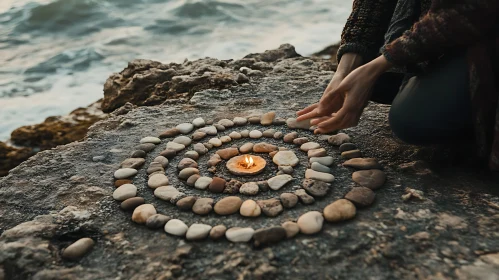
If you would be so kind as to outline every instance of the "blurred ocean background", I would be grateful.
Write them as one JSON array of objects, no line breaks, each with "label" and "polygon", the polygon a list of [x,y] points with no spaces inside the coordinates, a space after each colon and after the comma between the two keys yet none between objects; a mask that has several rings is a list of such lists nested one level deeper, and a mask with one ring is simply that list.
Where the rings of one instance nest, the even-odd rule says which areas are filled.
[{"label": "blurred ocean background", "polygon": [[142,58],[168,62],[181,62],[186,58],[192,60],[209,56],[221,59],[240,58],[247,54],[276,48],[283,43],[292,43],[300,54],[309,55],[339,40],[342,28],[350,12],[352,1],[335,0],[165,0],[0,0],[0,141],[8,139],[11,131],[20,126],[42,122],[48,116],[67,114],[78,107],[86,106],[102,97],[103,83],[111,73],[121,71],[133,58]]}]

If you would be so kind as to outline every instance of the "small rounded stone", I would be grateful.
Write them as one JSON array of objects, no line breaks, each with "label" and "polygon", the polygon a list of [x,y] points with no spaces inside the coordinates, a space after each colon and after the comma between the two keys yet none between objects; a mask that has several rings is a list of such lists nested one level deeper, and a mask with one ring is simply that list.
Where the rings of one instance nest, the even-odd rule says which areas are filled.
[{"label": "small rounded stone", "polygon": [[160,153],[160,155],[166,157],[167,159],[171,159],[176,155],[176,151],[172,149],[166,149]]},{"label": "small rounded stone", "polygon": [[263,133],[261,131],[257,130],[253,130],[249,133],[249,137],[253,139],[257,139],[262,137],[263,135]]},{"label": "small rounded stone", "polygon": [[244,154],[249,153],[253,150],[254,143],[249,142],[244,144],[239,148],[239,151]]},{"label": "small rounded stone", "polygon": [[250,137],[249,136],[250,131],[248,130],[244,130],[240,132],[241,136],[244,138]]},{"label": "small rounded stone", "polygon": [[357,149],[356,145],[352,143],[343,143],[345,144],[341,144],[339,148],[339,151],[342,153],[346,151],[355,150]]},{"label": "small rounded stone", "polygon": [[212,183],[213,179],[210,177],[202,176],[204,177],[199,177],[193,186],[197,189],[203,190],[207,188]]},{"label": "small rounded stone", "polygon": [[198,154],[203,155],[207,153],[208,152],[208,148],[205,147],[204,144],[200,143],[196,143],[193,148],[194,148],[194,152],[195,150]]},{"label": "small rounded stone", "polygon": [[226,119],[222,119],[218,121],[218,124],[222,125],[226,128],[230,128],[230,127],[234,126],[234,122],[232,120]]},{"label": "small rounded stone", "polygon": [[153,215],[157,214],[156,210],[154,206],[150,204],[142,204],[134,209],[132,216],[132,221],[139,224],[145,224],[148,218],[152,216]]},{"label": "small rounded stone", "polygon": [[299,161],[298,157],[296,155],[293,151],[280,151],[276,153],[272,159],[273,162],[279,166],[289,166],[293,167],[297,165],[298,165]]},{"label": "small rounded stone", "polygon": [[169,129],[163,132],[159,137],[162,138],[167,138],[174,137],[180,134],[180,131],[176,128],[171,128],[173,129]]},{"label": "small rounded stone", "polygon": [[356,213],[356,208],[353,203],[348,200],[344,199],[340,199],[326,206],[323,211],[325,219],[330,222],[339,222],[351,219],[355,217]]},{"label": "small rounded stone", "polygon": [[327,156],[327,152],[324,148],[321,148],[317,149],[309,150],[307,154],[309,158],[316,157],[323,157]]},{"label": "small rounded stone", "polygon": [[147,227],[152,229],[156,229],[164,227],[166,223],[170,220],[170,217],[160,214],[155,214],[146,219],[146,225]]},{"label": "small rounded stone", "polygon": [[162,174],[156,174],[152,176],[151,176],[148,181],[148,185],[149,187],[154,189],[159,187],[162,186],[167,186],[169,182],[168,178],[166,175]]},{"label": "small rounded stone", "polygon": [[169,162],[169,160],[165,157],[163,156],[159,156],[157,157],[152,161],[160,163],[163,168],[166,168],[168,166]]},{"label": "small rounded stone", "polygon": [[260,216],[261,212],[261,208],[258,205],[254,200],[247,200],[242,203],[242,204],[239,211],[242,216],[249,217],[256,217]]},{"label": "small rounded stone", "polygon": [[173,142],[184,145],[184,146],[188,146],[192,143],[192,139],[186,136],[182,136],[184,135],[180,136],[179,136],[174,139],[173,139],[172,143]]},{"label": "small rounded stone", "polygon": [[237,140],[242,138],[241,134],[235,131],[234,131],[230,133],[229,136],[232,140],[233,139]]},{"label": "small rounded stone", "polygon": [[300,229],[297,223],[295,222],[290,221],[286,221],[281,225],[286,231],[286,236],[288,239],[293,237],[297,235],[299,233]]},{"label": "small rounded stone", "polygon": [[296,132],[292,132],[287,134],[283,137],[283,141],[287,143],[291,143],[298,137],[298,133]]},{"label": "small rounded stone", "polygon": [[307,192],[303,189],[299,189],[295,191],[294,194],[298,196],[299,200],[304,204],[306,205],[313,204],[315,201],[314,197],[313,197],[306,193]]},{"label": "small rounded stone", "polygon": [[280,131],[278,131],[274,133],[273,138],[275,139],[279,139],[283,138],[283,133]]},{"label": "small rounded stone", "polygon": [[370,189],[375,190],[379,188],[384,184],[386,180],[386,176],[384,172],[380,170],[374,169],[370,170],[363,170],[357,171],[352,174],[352,177],[353,181],[364,187],[366,187]]},{"label": "small rounded stone", "polygon": [[197,118],[192,121],[192,124],[196,127],[201,127],[205,126],[206,123],[204,119],[200,117]]},{"label": "small rounded stone", "polygon": [[147,153],[153,150],[156,146],[155,144],[149,143],[143,143],[145,144],[141,144],[137,146],[136,147],[137,150],[142,150]]},{"label": "small rounded stone", "polygon": [[137,188],[135,185],[131,184],[124,184],[117,188],[113,193],[113,197],[114,199],[119,201],[123,201],[130,198],[135,197],[137,193]]},{"label": "small rounded stone", "polygon": [[177,168],[178,170],[182,170],[186,168],[198,168],[198,165],[196,161],[190,158],[184,158],[178,163]]},{"label": "small rounded stone", "polygon": [[346,151],[341,153],[341,157],[344,159],[361,158],[362,156],[362,152],[359,150],[349,150],[351,151]]},{"label": "small rounded stone", "polygon": [[177,201],[176,206],[181,210],[191,210],[193,206],[197,199],[193,196],[187,196]]},{"label": "small rounded stone", "polygon": [[215,147],[219,147],[223,144],[221,140],[218,138],[212,138],[207,142],[213,145]]},{"label": "small rounded stone", "polygon": [[321,164],[325,166],[329,166],[333,164],[334,162],[334,158],[330,156],[326,156],[324,157],[311,157],[309,160],[310,163],[312,163],[316,162]]},{"label": "small rounded stone", "polygon": [[304,179],[302,185],[303,189],[305,189],[307,193],[311,194],[313,196],[318,197],[322,197],[326,195],[329,190],[330,184],[319,180],[309,179]]},{"label": "small rounded stone", "polygon": [[313,234],[317,233],[322,229],[324,218],[320,212],[316,211],[310,211],[300,216],[297,222],[299,229],[300,227],[300,232],[304,234]]},{"label": "small rounded stone", "polygon": [[304,137],[299,137],[301,138],[297,138],[293,140],[293,144],[301,146],[303,144],[307,143],[309,141],[308,138]]},{"label": "small rounded stone", "polygon": [[232,138],[228,136],[222,136],[221,135],[220,140],[223,144],[228,143],[232,141]]},{"label": "small rounded stone", "polygon": [[222,125],[217,123],[217,124],[212,125],[217,129],[218,132],[222,132],[226,130],[225,126]]},{"label": "small rounded stone", "polygon": [[169,233],[169,234],[182,237],[185,236],[186,233],[188,229],[188,226],[182,221],[178,219],[171,219],[166,223],[164,228],[165,232]]},{"label": "small rounded stone", "polygon": [[369,206],[374,202],[375,198],[375,194],[371,189],[364,187],[354,187],[352,190],[345,195],[345,199],[347,199],[354,203],[357,206],[361,207],[365,207]]},{"label": "small rounded stone", "polygon": [[191,132],[194,128],[194,125],[190,123],[182,123],[178,125],[177,124],[176,128],[179,132],[183,134],[187,134]]},{"label": "small rounded stone", "polygon": [[236,148],[225,148],[227,149],[222,149],[216,152],[220,157],[221,158],[225,160],[229,160],[229,159],[238,155],[239,155],[239,150]]},{"label": "small rounded stone", "polygon": [[226,180],[223,179],[218,177],[214,177],[208,188],[211,192],[218,193],[222,193],[225,188]]},{"label": "small rounded stone", "polygon": [[140,140],[140,143],[148,143],[157,144],[161,143],[161,139],[160,139],[156,137],[148,136],[149,137],[145,137]]},{"label": "small rounded stone", "polygon": [[187,185],[192,187],[195,186],[196,181],[201,177],[199,174],[195,174],[191,175],[187,180],[186,183]]},{"label": "small rounded stone", "polygon": [[141,158],[128,158],[121,163],[121,168],[130,168],[137,169],[141,167],[145,163],[145,159]]},{"label": "small rounded stone", "polygon": [[219,214],[220,215],[230,215],[238,212],[241,206],[242,202],[241,198],[234,196],[230,196],[222,199],[215,204],[214,209],[215,213]]},{"label": "small rounded stone", "polygon": [[244,195],[254,195],[258,194],[259,190],[259,187],[257,183],[253,182],[248,182],[246,183],[245,183],[240,187],[239,192]]},{"label": "small rounded stone", "polygon": [[206,238],[209,234],[212,228],[210,225],[202,224],[192,224],[188,229],[186,235],[186,239],[189,240],[201,240]]},{"label": "small rounded stone", "polygon": [[267,180],[267,184],[268,183],[270,189],[274,190],[278,190],[281,188],[289,182],[293,180],[293,177],[288,174],[284,174],[282,175],[277,175]]},{"label": "small rounded stone", "polygon": [[254,229],[250,228],[243,228],[235,227],[227,230],[225,234],[226,238],[230,241],[236,243],[242,243],[250,241],[253,236],[254,232]]},{"label": "small rounded stone", "polygon": [[227,228],[223,225],[217,225],[212,228],[209,235],[212,240],[217,240],[224,236],[227,230]]},{"label": "small rounded stone", "polygon": [[116,180],[114,184],[116,188],[117,187],[120,187],[121,185],[128,184],[132,184],[133,182],[132,180],[126,179],[118,179],[120,180]]},{"label": "small rounded stone", "polygon": [[117,179],[126,179],[133,176],[137,174],[139,172],[135,169],[131,168],[122,168],[115,171],[114,176]]},{"label": "small rounded stone", "polygon": [[135,150],[133,153],[132,151],[131,158],[145,158],[147,154],[147,153],[142,150]]},{"label": "small rounded stone", "polygon": [[253,237],[254,241],[254,245],[257,247],[265,245],[272,244],[276,243],[286,238],[287,234],[286,230],[283,227],[279,226],[274,226],[272,227],[259,229],[254,232]]},{"label": "small rounded stone", "polygon": [[318,172],[327,173],[331,173],[331,169],[328,167],[319,163],[320,162],[312,162],[311,165],[311,169]]},{"label": "small rounded stone", "polygon": [[184,154],[184,155],[186,158],[190,158],[196,161],[197,160],[199,159],[199,153],[195,151],[189,151]]},{"label": "small rounded stone", "polygon": [[259,124],[261,121],[261,116],[251,116],[248,118],[248,122],[251,124]]},{"label": "small rounded stone", "polygon": [[260,124],[266,126],[270,125],[272,124],[276,114],[274,113],[276,112],[269,112],[262,115],[261,118]]},{"label": "small rounded stone", "polygon": [[140,197],[131,197],[133,198],[129,198],[123,201],[120,206],[122,210],[133,210],[140,205],[144,204],[145,202],[144,198]]},{"label": "small rounded stone", "polygon": [[261,200],[257,201],[258,204],[265,215],[270,217],[274,217],[278,215],[283,211],[283,207],[281,203],[278,199],[272,198],[273,199]]},{"label": "small rounded stone", "polygon": [[185,149],[185,145],[181,144],[171,141],[167,143],[166,148],[169,149],[174,150],[176,152],[183,151],[181,150]]},{"label": "small rounded stone", "polygon": [[239,126],[246,125],[248,121],[246,118],[240,117],[235,117],[233,120],[233,122],[234,124]]},{"label": "small rounded stone", "polygon": [[308,151],[313,149],[317,149],[321,147],[319,143],[313,142],[306,142],[300,146],[300,149],[305,152],[309,152]]},{"label": "small rounded stone", "polygon": [[264,142],[262,142],[255,144],[253,147],[253,152],[258,153],[268,153],[279,150],[277,149],[279,148],[275,145]]},{"label": "small rounded stone", "polygon": [[298,196],[292,193],[283,193],[280,195],[280,199],[282,204],[285,208],[292,208],[297,204],[298,200]]},{"label": "small rounded stone", "polygon": [[196,214],[201,215],[205,215],[211,212],[213,208],[213,199],[211,198],[200,198],[198,199],[197,199],[192,208],[192,211]]},{"label": "small rounded stone", "polygon": [[70,245],[62,251],[62,257],[66,259],[75,261],[80,259],[92,249],[95,244],[95,242],[90,238],[81,238],[75,242]]},{"label": "small rounded stone", "polygon": [[347,134],[343,133],[339,133],[337,134],[332,136],[328,138],[328,143],[330,143],[332,145],[339,146],[345,143],[347,143],[351,141],[351,139]]},{"label": "small rounded stone", "polygon": [[197,141],[202,139],[208,135],[204,132],[200,131],[197,131],[192,134],[192,140]]},{"label": "small rounded stone", "polygon": [[179,173],[178,177],[180,178],[178,179],[186,180],[191,176],[195,174],[199,174],[199,170],[197,168],[193,168],[189,167],[189,168],[182,169]]},{"label": "small rounded stone", "polygon": [[263,134],[263,137],[269,138],[273,138],[274,135],[276,131],[275,129],[270,129],[263,131],[262,136]]}]

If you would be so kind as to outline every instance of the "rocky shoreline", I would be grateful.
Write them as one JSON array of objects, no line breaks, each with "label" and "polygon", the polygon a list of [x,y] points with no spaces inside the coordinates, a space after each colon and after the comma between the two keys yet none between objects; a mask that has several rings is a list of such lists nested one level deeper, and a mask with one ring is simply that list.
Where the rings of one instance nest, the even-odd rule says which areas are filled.
[{"label": "rocky shoreline", "polygon": [[[181,79],[159,75],[171,68],[151,61],[137,60],[119,74],[113,75],[107,97],[124,105],[116,109],[102,105],[109,114],[89,127],[84,139],[38,153],[10,171],[0,182],[0,279],[205,279],[390,279],[496,279],[499,274],[499,199],[497,179],[483,172],[461,167],[439,166],[439,160],[429,165],[420,160],[435,159],[434,150],[402,144],[392,137],[387,120],[388,106],[371,104],[366,108],[359,126],[345,131],[365,157],[377,158],[386,176],[385,186],[378,190],[370,208],[357,210],[355,218],[335,224],[324,223],[321,232],[311,235],[301,234],[269,247],[258,249],[249,244],[233,244],[224,239],[213,241],[191,241],[169,235],[162,229],[155,230],[132,223],[133,214],[120,209],[121,204],[113,198],[116,183],[113,176],[144,136],[160,136],[166,129],[200,118],[216,121],[261,114],[271,111],[284,118],[294,117],[296,111],[318,99],[332,76],[335,65],[328,60],[302,57],[296,54],[292,46],[284,45],[279,49],[233,61],[205,59],[194,62],[189,74],[180,69]],[[148,202],[160,213],[189,224],[223,225],[227,228],[270,228],[275,225],[293,225],[302,214],[309,212],[312,220],[319,218],[317,213],[334,201],[342,201],[347,193],[369,174],[357,174],[353,180],[351,167],[338,164],[330,166],[334,179],[329,194],[311,204],[299,204],[275,217],[263,216],[250,218],[237,215],[221,216],[213,211],[201,217],[191,211],[181,211],[158,198],[149,190],[147,170],[141,170],[133,179],[134,184]],[[337,160],[341,157],[336,148],[323,145],[327,153]],[[143,93],[145,97],[132,103],[128,98],[133,91]],[[207,81],[218,88],[189,89],[188,85],[195,87]],[[166,176],[176,185],[176,169],[168,169]],[[145,155],[145,162],[152,163],[161,150]],[[258,192],[253,200],[263,200],[271,198],[266,192]],[[176,95],[171,83],[176,84],[182,98],[168,99]],[[301,164],[293,169],[304,174],[308,166]],[[141,78],[149,75],[161,77],[147,83]],[[212,193],[214,201],[226,196],[222,193]],[[285,185],[276,194],[291,193]],[[310,139],[320,143],[319,136],[310,135]],[[200,196],[203,190],[190,188]],[[215,81],[231,81],[221,86]],[[137,106],[156,103],[162,104],[153,106]],[[346,157],[354,152],[344,150]],[[195,226],[206,233],[206,227]],[[174,222],[173,228],[184,225]],[[219,226],[214,234],[223,232]],[[136,71],[132,77],[125,73]],[[292,131],[283,131],[283,137]],[[269,137],[266,142],[275,145]],[[250,234],[246,230],[238,235]],[[153,221],[161,224],[164,220]]]}]

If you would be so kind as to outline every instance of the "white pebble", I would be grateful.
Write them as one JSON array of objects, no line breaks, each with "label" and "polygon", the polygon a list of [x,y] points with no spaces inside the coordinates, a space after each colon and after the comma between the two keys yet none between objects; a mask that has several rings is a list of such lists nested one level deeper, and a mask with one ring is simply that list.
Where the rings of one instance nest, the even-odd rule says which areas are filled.
[{"label": "white pebble", "polygon": [[173,142],[184,145],[184,146],[188,146],[192,143],[192,139],[186,136],[180,136],[176,137],[173,141]]},{"label": "white pebble", "polygon": [[249,133],[249,137],[255,139],[261,138],[263,134],[261,131],[257,130],[254,130]]},{"label": "white pebble", "polygon": [[149,137],[145,137],[140,140],[140,143],[150,143],[157,144],[161,143],[161,139],[160,139],[156,137],[147,136]]},{"label": "white pebble", "polygon": [[189,123],[182,123],[176,126],[176,128],[183,134],[187,134],[191,132],[193,130],[194,126],[193,124]]},{"label": "white pebble", "polygon": [[223,143],[222,142],[219,138],[212,138],[207,142],[209,143],[216,147],[220,147]]},{"label": "white pebble", "polygon": [[188,226],[182,221],[178,219],[171,219],[166,223],[164,228],[165,232],[169,233],[169,234],[177,236],[181,236],[181,237],[185,235],[188,229]]},{"label": "white pebble", "polygon": [[313,142],[309,142],[302,144],[300,148],[302,151],[307,152],[310,150],[317,149],[321,147],[319,143]]},{"label": "white pebble", "polygon": [[171,142],[171,141],[167,143],[166,147],[167,149],[171,149],[177,152],[181,151],[181,150],[185,149],[185,145],[174,142]]},{"label": "white pebble", "polygon": [[250,228],[242,228],[234,227],[236,228],[231,228],[227,230],[225,234],[227,239],[232,242],[237,243],[244,242],[248,242],[252,237],[254,233],[254,229]]},{"label": "white pebble", "polygon": [[149,187],[154,189],[163,186],[167,186],[169,181],[166,175],[162,174],[153,174],[148,180],[148,185]]},{"label": "white pebble", "polygon": [[115,171],[114,176],[117,179],[124,179],[128,178],[137,174],[139,172],[135,169],[131,168],[123,168]]},{"label": "white pebble", "polygon": [[186,239],[189,240],[201,240],[206,238],[209,234],[212,228],[210,225],[202,224],[192,224],[187,231],[186,235]]},{"label": "white pebble", "polygon": [[297,223],[301,233],[306,234],[314,234],[318,232],[322,229],[324,219],[321,213],[317,211],[311,211],[306,213],[299,217]]},{"label": "white pebble", "polygon": [[272,190],[278,190],[281,188],[293,179],[293,177],[287,174],[282,174],[284,175],[278,175],[269,179],[268,180],[267,182],[269,186]]},{"label": "white pebble", "polygon": [[201,127],[205,126],[205,120],[202,118],[201,117],[194,119],[192,122],[192,124],[196,127]]},{"label": "white pebble", "polygon": [[123,201],[129,198],[135,197],[137,193],[137,188],[135,185],[131,184],[124,184],[119,187],[113,192],[113,197],[114,199],[119,201]]},{"label": "white pebble", "polygon": [[222,136],[221,138],[220,136],[220,141],[223,143],[227,143],[232,141],[232,138],[228,136]]},{"label": "white pebble", "polygon": [[248,122],[246,118],[240,117],[235,117],[233,120],[234,124],[239,125],[244,125],[248,123],[246,122]]},{"label": "white pebble", "polygon": [[207,188],[211,183],[213,179],[209,177],[201,177],[197,179],[194,186],[195,186],[195,188],[203,190]]}]

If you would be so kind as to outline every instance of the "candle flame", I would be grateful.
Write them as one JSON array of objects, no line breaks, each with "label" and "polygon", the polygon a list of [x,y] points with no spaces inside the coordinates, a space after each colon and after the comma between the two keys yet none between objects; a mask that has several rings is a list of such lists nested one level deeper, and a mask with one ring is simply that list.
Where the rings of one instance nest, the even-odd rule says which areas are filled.
[{"label": "candle flame", "polygon": [[247,155],[245,157],[245,167],[249,169],[250,168],[254,165],[254,161],[252,157]]}]

